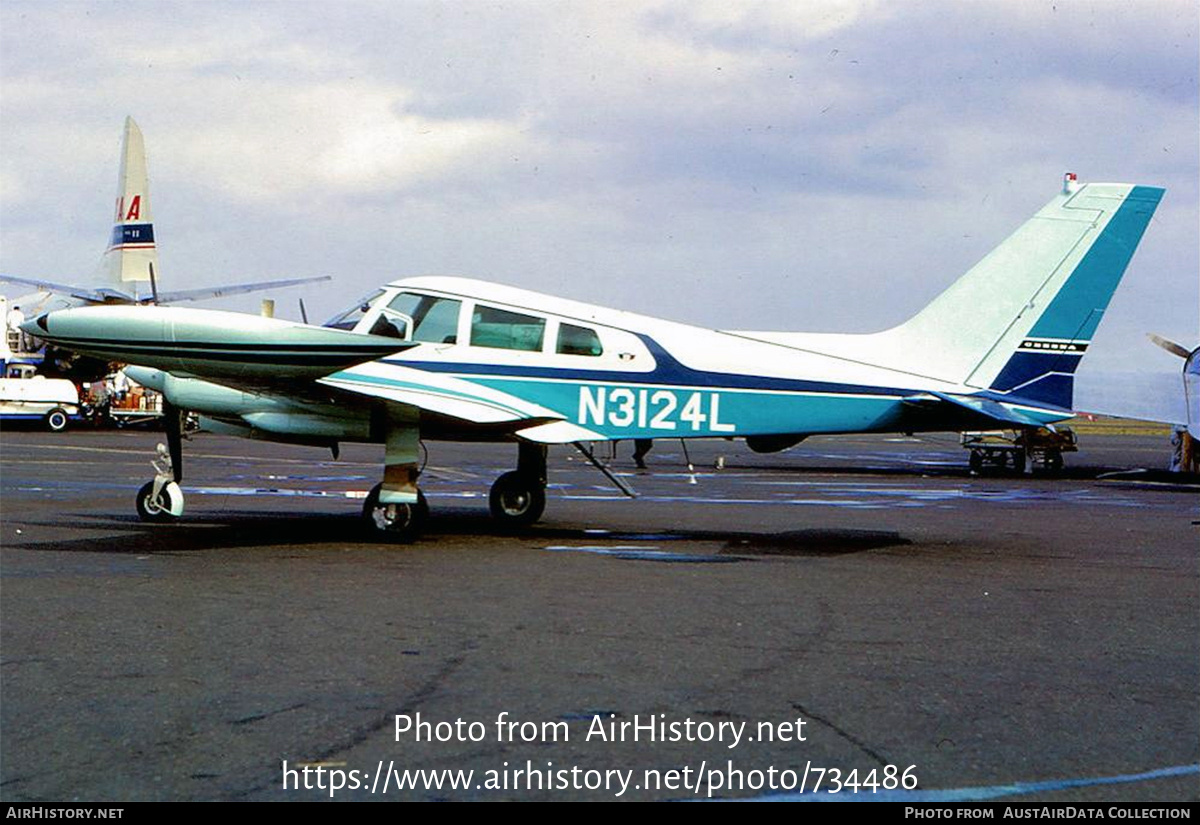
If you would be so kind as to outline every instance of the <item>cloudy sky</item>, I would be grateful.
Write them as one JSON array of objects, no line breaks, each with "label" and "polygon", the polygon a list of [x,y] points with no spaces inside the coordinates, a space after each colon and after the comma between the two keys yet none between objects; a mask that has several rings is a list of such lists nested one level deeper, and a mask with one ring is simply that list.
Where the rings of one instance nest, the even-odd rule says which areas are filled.
[{"label": "cloudy sky", "polygon": [[[462,274],[713,327],[870,332],[900,322],[927,302],[1053,196],[1066,169],[1082,178],[1162,185],[1168,190],[1084,368],[1094,371],[1177,370],[1176,361],[1145,341],[1149,330],[1194,346],[1200,333],[1198,16],[1194,0],[953,2],[484,2],[78,3],[0,2],[0,271],[74,281],[90,278],[108,235],[123,118],[132,114],[146,134],[163,283],[170,288],[330,273],[336,282],[276,295],[280,315],[294,317],[299,296],[322,318],[380,282],[415,273]],[[257,296],[223,305],[254,310]]]}]

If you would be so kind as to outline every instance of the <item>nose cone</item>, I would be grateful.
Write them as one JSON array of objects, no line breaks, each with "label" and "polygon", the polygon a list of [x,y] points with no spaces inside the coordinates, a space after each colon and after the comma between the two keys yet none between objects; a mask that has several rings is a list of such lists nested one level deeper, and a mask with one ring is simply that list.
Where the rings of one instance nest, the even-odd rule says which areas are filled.
[{"label": "nose cone", "polygon": [[20,325],[20,329],[27,334],[36,337],[44,337],[48,330],[47,323],[47,319],[50,313],[44,313],[36,318],[26,321]]},{"label": "nose cone", "polygon": [[166,374],[162,370],[138,366],[125,366],[124,371],[131,380],[138,384],[161,393],[165,392]]}]

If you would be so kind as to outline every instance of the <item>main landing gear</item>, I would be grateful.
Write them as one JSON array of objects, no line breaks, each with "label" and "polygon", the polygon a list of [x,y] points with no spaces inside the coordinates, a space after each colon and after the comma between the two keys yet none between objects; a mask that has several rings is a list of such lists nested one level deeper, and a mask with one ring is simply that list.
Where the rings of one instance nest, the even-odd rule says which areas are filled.
[{"label": "main landing gear", "polygon": [[[371,490],[364,502],[362,515],[365,529],[372,537],[405,543],[414,541],[423,531],[429,516],[429,508],[425,496],[415,487],[419,468],[411,459],[416,454],[412,447],[401,443],[399,435],[389,443],[385,466],[385,480]],[[490,513],[503,529],[517,529],[535,523],[545,510],[546,467],[547,451],[546,446],[520,442],[518,448],[518,465],[516,470],[505,473],[492,485],[489,496]],[[390,495],[383,494],[390,487]]]},{"label": "main landing gear", "polygon": [[520,441],[517,470],[508,472],[500,476],[490,489],[489,506],[491,514],[502,527],[512,529],[527,526],[537,521],[545,511],[545,502],[547,447]]}]

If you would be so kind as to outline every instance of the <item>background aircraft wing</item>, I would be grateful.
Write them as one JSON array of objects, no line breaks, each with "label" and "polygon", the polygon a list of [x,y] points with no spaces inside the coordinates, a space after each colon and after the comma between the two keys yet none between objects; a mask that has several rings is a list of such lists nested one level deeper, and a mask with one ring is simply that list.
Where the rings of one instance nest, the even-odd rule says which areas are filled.
[{"label": "background aircraft wing", "polygon": [[305,284],[331,280],[331,275],[313,277],[256,282],[185,290],[165,291],[160,291],[158,295],[158,303],[163,304],[206,299],[270,289],[288,287]]},{"label": "background aircraft wing", "polygon": [[60,283],[42,279],[24,278],[0,274],[0,282],[6,282],[31,287],[40,291],[61,293],[89,303],[104,303],[112,299],[114,293],[110,290],[100,290],[74,285]]}]

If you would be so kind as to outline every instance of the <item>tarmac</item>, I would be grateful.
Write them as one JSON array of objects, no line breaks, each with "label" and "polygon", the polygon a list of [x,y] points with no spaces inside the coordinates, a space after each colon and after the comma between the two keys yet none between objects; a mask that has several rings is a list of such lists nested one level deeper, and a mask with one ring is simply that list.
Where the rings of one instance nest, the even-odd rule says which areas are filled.
[{"label": "tarmac", "polygon": [[380,477],[381,447],[347,445],[336,462],[327,451],[200,435],[185,445],[187,512],[178,525],[142,525],[134,513],[133,492],[148,479],[157,433],[76,431],[58,435],[6,428],[0,437],[0,795],[7,802],[182,800],[635,799],[757,798],[939,801],[985,799],[1018,805],[1193,802],[1200,798],[1200,500],[1194,487],[1097,478],[1116,469],[1165,466],[1169,449],[1163,436],[1085,435],[1062,477],[971,475],[955,436],[814,438],[785,453],[759,456],[732,442],[660,442],[639,474],[624,442],[610,464],[640,495],[629,500],[568,447],[551,450],[549,502],[542,522],[520,533],[499,533],[487,515],[487,487],[516,461],[513,446],[431,443],[422,483],[433,511],[427,534],[411,546],[374,543],[359,530],[360,498]]}]

